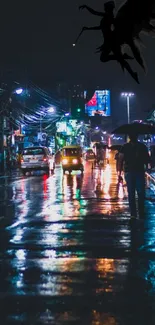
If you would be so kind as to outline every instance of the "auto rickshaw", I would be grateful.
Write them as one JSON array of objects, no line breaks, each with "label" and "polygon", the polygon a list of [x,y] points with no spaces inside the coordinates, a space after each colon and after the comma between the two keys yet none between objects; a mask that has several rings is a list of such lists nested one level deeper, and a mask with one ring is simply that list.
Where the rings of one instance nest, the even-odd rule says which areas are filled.
[{"label": "auto rickshaw", "polygon": [[73,170],[80,170],[83,175],[84,170],[82,154],[82,149],[80,146],[76,145],[69,145],[71,146],[67,146],[63,147],[62,152],[62,159],[61,159],[63,171],[64,174],[68,170],[70,174],[72,171]]}]

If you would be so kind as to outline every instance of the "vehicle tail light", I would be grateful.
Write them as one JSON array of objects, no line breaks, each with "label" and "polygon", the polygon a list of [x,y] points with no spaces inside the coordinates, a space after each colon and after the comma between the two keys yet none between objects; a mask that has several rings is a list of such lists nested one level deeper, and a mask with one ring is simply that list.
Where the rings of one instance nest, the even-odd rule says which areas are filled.
[{"label": "vehicle tail light", "polygon": [[43,160],[45,162],[49,161],[48,160],[44,155]]}]

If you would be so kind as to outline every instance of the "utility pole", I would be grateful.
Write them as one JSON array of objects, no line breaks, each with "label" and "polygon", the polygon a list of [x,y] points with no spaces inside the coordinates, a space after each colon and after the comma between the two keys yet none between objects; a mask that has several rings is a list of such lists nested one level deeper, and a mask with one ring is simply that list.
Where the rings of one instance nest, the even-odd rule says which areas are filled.
[{"label": "utility pole", "polygon": [[42,132],[42,116],[40,114],[40,135]]},{"label": "utility pole", "polygon": [[0,143],[0,172],[3,172],[4,170],[4,124],[3,115],[3,111],[1,114],[1,120],[0,118],[1,124],[1,128]]},{"label": "utility pole", "polygon": [[126,92],[127,93],[121,93],[121,96],[125,98],[126,98],[127,104],[127,119],[129,125],[130,123],[130,98],[134,96],[134,93],[130,93]]},{"label": "utility pole", "polygon": [[4,143],[5,141],[5,130],[4,132],[6,125],[6,120],[5,111],[7,107],[7,104],[2,103],[1,118],[2,133],[1,134],[1,169],[2,173],[4,172],[6,168],[6,164],[5,149]]},{"label": "utility pole", "polygon": [[127,114],[128,120],[128,124],[130,124],[130,98],[131,97],[127,96]]},{"label": "utility pole", "polygon": [[69,109],[70,117],[72,112],[72,108],[71,105],[72,107],[71,100],[71,90],[67,91],[69,92],[69,100],[68,98],[69,105]]}]

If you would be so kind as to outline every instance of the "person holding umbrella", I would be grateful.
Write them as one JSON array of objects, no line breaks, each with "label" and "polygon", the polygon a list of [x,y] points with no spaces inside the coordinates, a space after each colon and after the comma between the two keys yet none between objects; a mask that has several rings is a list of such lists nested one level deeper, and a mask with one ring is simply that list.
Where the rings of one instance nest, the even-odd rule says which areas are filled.
[{"label": "person holding umbrella", "polygon": [[147,123],[135,122],[137,123],[125,124],[120,126],[113,131],[112,134],[122,134],[129,135],[130,141],[123,146],[120,152],[119,157],[119,170],[120,176],[123,169],[124,171],[125,177],[127,185],[129,202],[131,217],[137,218],[136,200],[135,195],[137,191],[138,197],[138,210],[140,218],[144,218],[144,211],[145,189],[145,169],[150,168],[150,157],[146,146],[138,141],[138,135],[143,135],[150,134],[155,135],[155,126]]},{"label": "person holding umbrella", "polygon": [[130,132],[129,137],[130,141],[124,145],[123,145],[121,150],[119,154],[119,173],[121,177],[121,173],[123,169],[127,186],[129,203],[131,218],[137,218],[136,197],[136,191],[138,196],[138,210],[139,218],[142,219],[144,218],[145,192],[145,168],[147,170],[150,159],[147,148],[143,143],[138,142],[138,133]]}]

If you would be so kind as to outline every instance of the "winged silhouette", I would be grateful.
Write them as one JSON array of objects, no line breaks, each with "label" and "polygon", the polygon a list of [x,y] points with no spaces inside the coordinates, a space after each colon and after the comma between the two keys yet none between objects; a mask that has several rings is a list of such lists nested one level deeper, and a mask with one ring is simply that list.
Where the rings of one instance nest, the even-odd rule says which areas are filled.
[{"label": "winged silhouette", "polygon": [[153,20],[155,20],[155,0],[149,0],[145,1],[137,0],[127,0],[119,9],[115,17],[114,15],[115,1],[109,1],[104,4],[104,12],[99,12],[93,9],[86,5],[80,6],[79,9],[87,9],[91,14],[96,15],[102,17],[100,24],[98,26],[90,27],[83,27],[76,41],[77,41],[83,32],[87,30],[101,30],[103,35],[104,41],[103,45],[99,47],[97,52],[101,52],[100,58],[102,62],[106,62],[112,60],[117,60],[120,64],[123,70],[126,69],[134,79],[135,81],[139,83],[137,73],[132,70],[127,60],[133,58],[126,53],[123,53],[123,49],[124,45],[128,45],[132,52],[135,59],[145,71],[145,63],[143,58],[141,52],[139,45],[137,45],[141,43],[140,33],[143,32],[147,33],[147,35],[155,35],[155,28],[153,24]]},{"label": "winged silhouette", "polygon": [[148,34],[155,33],[155,29],[151,22],[154,17],[154,13],[153,13],[155,2],[154,0],[140,1],[142,0],[127,0],[121,7],[118,11],[115,20],[115,28],[114,32],[117,43],[121,45],[125,44],[129,45],[134,56],[136,60],[141,66],[145,71],[145,65],[139,48],[136,44],[136,40],[139,40],[141,32],[145,32]]}]

